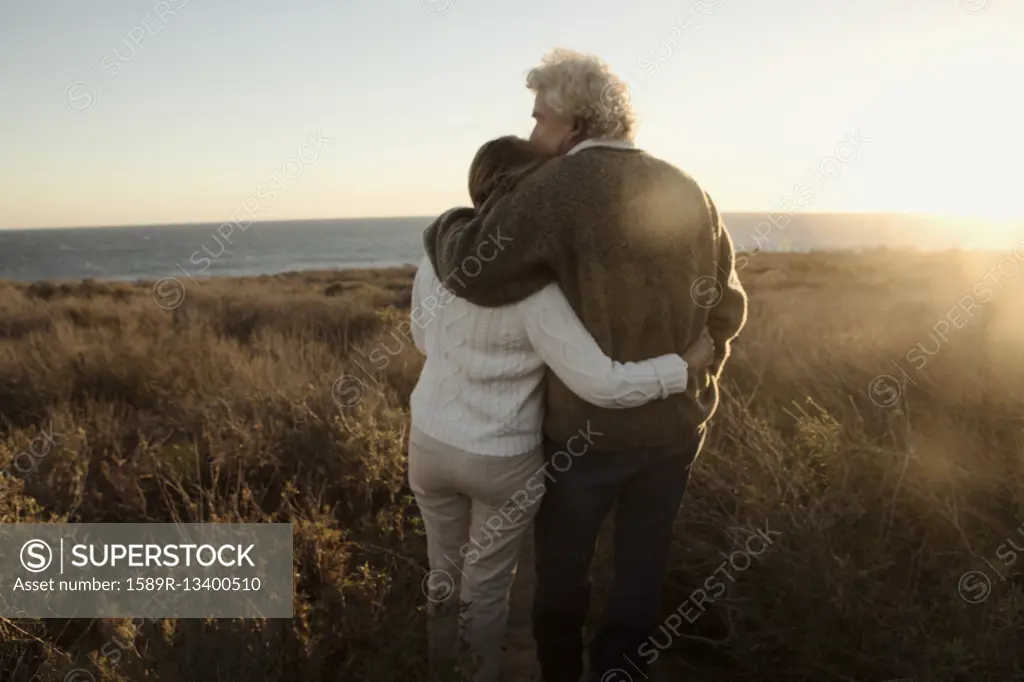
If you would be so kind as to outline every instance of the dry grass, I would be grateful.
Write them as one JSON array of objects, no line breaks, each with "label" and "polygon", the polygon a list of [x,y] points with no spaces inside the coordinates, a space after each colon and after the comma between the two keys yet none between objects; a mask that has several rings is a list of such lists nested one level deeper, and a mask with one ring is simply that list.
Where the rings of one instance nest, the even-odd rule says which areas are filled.
[{"label": "dry grass", "polygon": [[[0,469],[0,522],[292,521],[295,535],[295,617],[290,621],[162,621],[131,636],[118,621],[0,620],[0,679],[16,682],[63,680],[72,668],[88,668],[98,680],[424,680],[424,539],[405,481],[408,398],[422,360],[397,329],[410,295],[410,269],[289,275],[191,284],[184,303],[171,313],[156,306],[147,284],[0,284]],[[758,527],[780,533],[773,546],[729,582],[728,591],[661,656],[683,666],[714,649],[719,680],[1024,680],[1024,598],[1019,578],[997,553],[1024,525],[1024,273],[988,276],[993,296],[950,332],[920,372],[905,356],[917,344],[935,350],[929,331],[991,270],[997,255],[882,253],[865,254],[756,255],[741,273],[751,295],[751,318],[725,375],[723,401],[684,505],[665,605],[672,612]],[[914,380],[890,407],[876,406],[867,388],[879,373],[902,377],[893,360]],[[55,444],[34,470],[16,471],[11,460],[52,424]],[[967,570],[983,570],[993,578],[991,593],[982,603],[968,603],[957,588]],[[701,651],[692,650],[697,635],[713,639]],[[886,378],[873,397],[888,398]]]}]

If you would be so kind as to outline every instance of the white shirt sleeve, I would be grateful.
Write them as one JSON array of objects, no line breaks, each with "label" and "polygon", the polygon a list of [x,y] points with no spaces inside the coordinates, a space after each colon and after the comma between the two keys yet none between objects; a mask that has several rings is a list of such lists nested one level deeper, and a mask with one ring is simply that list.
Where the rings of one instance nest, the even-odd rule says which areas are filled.
[{"label": "white shirt sleeve", "polygon": [[538,354],[561,381],[575,393],[590,403],[607,408],[626,408],[638,406],[659,398],[685,391],[687,383],[687,364],[678,354],[668,354],[638,362],[618,363],[605,354],[583,324],[555,282],[517,304],[531,343]]},{"label": "white shirt sleeve", "polygon": [[415,346],[422,354],[426,355],[425,341],[426,337],[425,327],[433,319],[432,310],[427,309],[424,305],[426,290],[428,286],[426,280],[431,279],[427,276],[432,273],[432,265],[426,256],[421,262],[414,279],[412,290],[410,309],[410,324],[411,332]]}]

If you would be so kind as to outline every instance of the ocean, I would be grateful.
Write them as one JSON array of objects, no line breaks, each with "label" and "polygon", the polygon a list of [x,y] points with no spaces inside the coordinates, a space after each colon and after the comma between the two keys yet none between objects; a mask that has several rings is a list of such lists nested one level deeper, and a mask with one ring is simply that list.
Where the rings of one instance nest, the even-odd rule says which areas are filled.
[{"label": "ocean", "polygon": [[[404,218],[342,219],[258,222],[232,232],[217,223],[123,227],[0,229],[0,279],[21,281],[86,279],[131,281],[183,276],[198,278],[247,276],[294,271],[390,266],[418,263],[422,256],[421,233],[432,217]],[[1024,236],[1024,224],[1004,224],[993,230],[975,221],[910,215],[876,214],[772,214],[738,213],[723,216],[738,250],[799,251],[911,247],[927,250],[1011,248]]]}]

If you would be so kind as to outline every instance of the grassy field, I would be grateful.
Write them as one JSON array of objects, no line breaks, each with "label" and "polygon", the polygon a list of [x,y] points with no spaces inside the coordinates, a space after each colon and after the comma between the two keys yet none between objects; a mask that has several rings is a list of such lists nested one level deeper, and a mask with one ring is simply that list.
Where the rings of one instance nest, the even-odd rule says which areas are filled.
[{"label": "grassy field", "polygon": [[[751,297],[750,318],[724,375],[722,402],[680,515],[664,606],[668,624],[648,646],[679,679],[758,681],[1024,681],[1024,591],[1020,577],[1024,542],[1024,263],[990,254],[876,252],[861,254],[759,254],[741,259],[741,277]],[[137,630],[122,621],[0,619],[0,679],[16,682],[159,681],[425,680],[425,539],[404,477],[409,397],[422,361],[405,333],[412,269],[289,274],[188,284],[182,301],[148,283],[0,284],[0,470],[0,522],[289,521],[294,524],[295,611],[293,620],[163,620]],[[694,611],[693,592],[726,572],[724,595]],[[511,679],[528,680],[529,654],[513,651]],[[518,610],[510,637],[520,648],[530,639]],[[772,542],[752,551],[749,537],[768,528]]]}]

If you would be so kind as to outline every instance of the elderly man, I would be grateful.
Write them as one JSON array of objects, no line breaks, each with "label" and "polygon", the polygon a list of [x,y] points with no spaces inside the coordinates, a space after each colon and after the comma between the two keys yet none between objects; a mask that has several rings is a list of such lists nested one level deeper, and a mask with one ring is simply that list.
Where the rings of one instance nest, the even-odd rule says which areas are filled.
[{"label": "elderly man", "polygon": [[547,380],[545,426],[548,490],[535,521],[537,582],[533,618],[538,655],[545,682],[578,682],[583,672],[583,625],[590,603],[590,566],[600,528],[615,507],[614,578],[602,626],[589,647],[590,673],[595,681],[617,668],[646,674],[644,658],[635,653],[660,622],[661,593],[674,525],[694,461],[718,401],[717,382],[733,341],[746,320],[746,296],[735,273],[733,245],[715,205],[696,181],[672,165],[633,147],[634,121],[627,90],[598,58],[559,48],[527,75],[527,87],[535,93],[533,143],[555,157],[482,214],[459,208],[442,215],[424,234],[426,250],[446,286],[457,295],[483,306],[500,306],[520,300],[556,280],[581,319],[605,352],[620,362],[685,350],[707,325],[716,345],[716,358],[709,371],[690,377],[687,392],[639,407],[616,411],[587,404],[553,376]]}]

